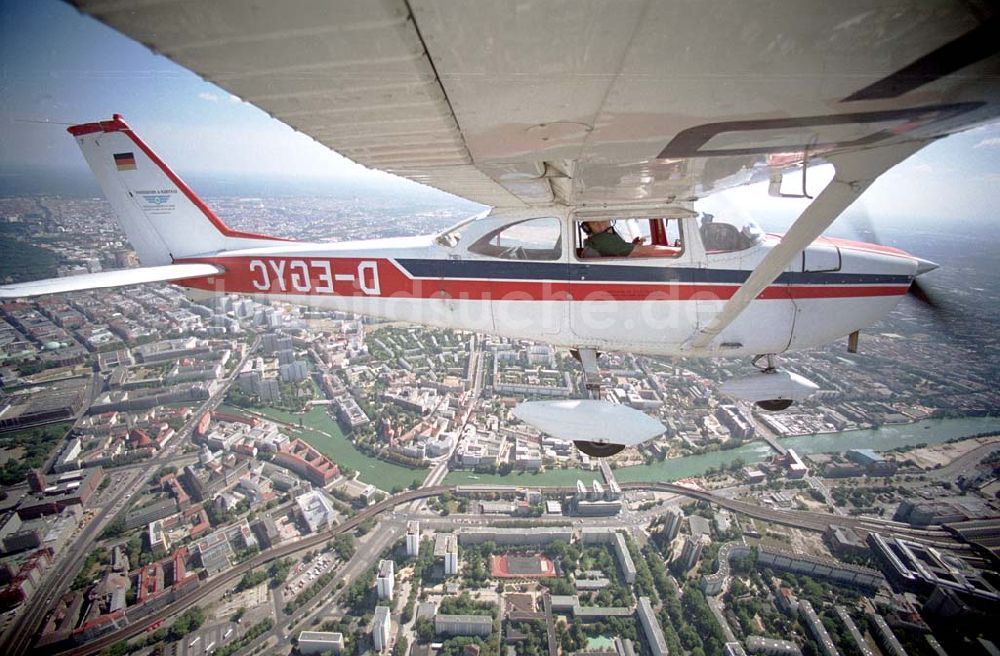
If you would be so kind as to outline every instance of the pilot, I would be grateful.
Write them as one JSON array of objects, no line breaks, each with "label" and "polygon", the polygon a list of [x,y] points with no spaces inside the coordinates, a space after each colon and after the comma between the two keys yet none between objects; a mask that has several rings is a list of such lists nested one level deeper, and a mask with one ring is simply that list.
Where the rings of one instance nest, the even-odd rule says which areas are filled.
[{"label": "pilot", "polygon": [[611,221],[589,221],[582,224],[584,232],[589,235],[583,244],[593,249],[603,257],[641,257],[672,256],[678,253],[677,249],[664,246],[652,245],[644,245],[642,237],[635,238],[631,243],[627,242],[615,232]]}]

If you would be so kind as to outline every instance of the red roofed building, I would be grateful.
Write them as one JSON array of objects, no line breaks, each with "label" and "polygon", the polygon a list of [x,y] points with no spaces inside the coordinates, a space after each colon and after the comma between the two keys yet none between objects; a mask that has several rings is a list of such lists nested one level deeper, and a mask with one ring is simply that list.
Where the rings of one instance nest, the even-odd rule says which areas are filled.
[{"label": "red roofed building", "polygon": [[53,555],[51,549],[45,548],[33,553],[22,563],[16,575],[7,585],[0,589],[0,608],[11,608],[25,601],[32,595],[39,585],[43,574],[51,564]]},{"label": "red roofed building", "polygon": [[200,506],[195,508],[191,508],[183,513],[184,520],[189,526],[188,533],[191,538],[196,538],[210,530],[211,526],[206,511]]},{"label": "red roofed building", "polygon": [[316,485],[321,487],[326,485],[339,475],[339,469],[336,464],[331,461],[312,446],[297,437],[291,442],[281,445],[273,457],[273,463],[287,468]]},{"label": "red roofed building", "polygon": [[184,490],[177,478],[175,474],[169,474],[161,478],[160,482],[164,490],[169,492],[176,499],[180,510],[186,510],[190,505],[190,497]]},{"label": "red roofed building", "polygon": [[85,643],[124,627],[128,625],[128,620],[123,609],[105,615],[101,615],[91,621],[87,622],[72,633],[72,637],[75,642],[79,644]]},{"label": "red roofed building", "polygon": [[137,604],[143,604],[163,589],[164,579],[164,574],[163,569],[159,562],[155,562],[147,565],[140,569],[138,579]]},{"label": "red roofed building", "polygon": [[202,437],[206,434],[211,422],[212,416],[212,412],[206,412],[199,420],[195,428],[194,432],[197,437]]},{"label": "red roofed building", "polygon": [[144,448],[152,448],[157,447],[155,442],[144,430],[136,428],[130,431],[129,438],[129,447],[133,449]]}]

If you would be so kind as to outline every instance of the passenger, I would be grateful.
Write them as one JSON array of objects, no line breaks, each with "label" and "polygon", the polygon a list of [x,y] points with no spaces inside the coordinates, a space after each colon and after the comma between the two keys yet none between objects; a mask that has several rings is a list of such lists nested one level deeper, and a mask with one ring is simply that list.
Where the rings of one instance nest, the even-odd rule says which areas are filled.
[{"label": "passenger", "polygon": [[589,221],[582,224],[584,232],[589,235],[585,240],[584,245],[596,251],[603,257],[641,257],[672,256],[677,255],[678,250],[667,246],[649,245],[642,244],[643,238],[637,237],[631,243],[627,242],[615,232],[611,221]]}]

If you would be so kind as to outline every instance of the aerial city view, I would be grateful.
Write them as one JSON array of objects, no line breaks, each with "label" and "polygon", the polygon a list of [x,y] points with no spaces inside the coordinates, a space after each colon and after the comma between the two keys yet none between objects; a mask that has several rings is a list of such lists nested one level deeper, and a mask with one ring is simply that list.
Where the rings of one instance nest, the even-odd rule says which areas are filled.
[{"label": "aerial city view", "polygon": [[[580,24],[552,19],[548,2],[524,2],[529,21],[490,1],[444,13],[437,2],[337,3],[336,19],[308,1],[231,18],[234,3],[158,3],[16,2],[0,6],[0,44],[10,96],[1,108],[0,197],[0,654],[186,656],[216,655],[587,656],[917,656],[1000,655],[1000,279],[996,271],[1000,127],[995,51],[943,66],[935,47],[972,39],[965,6],[935,1],[934,39],[921,15],[839,8],[814,19],[840,33],[877,21],[901,60],[932,61],[941,71],[918,85],[924,105],[947,93],[954,103],[910,111],[912,90],[864,90],[862,115],[839,88],[887,74],[862,56],[795,101],[739,115],[715,88],[703,126],[637,112],[629,130],[614,124],[614,100],[634,77],[632,52],[684,17],[673,2],[589,3]],[[620,72],[588,75],[583,56],[565,93],[611,79],[585,130],[537,122],[522,138],[480,103],[520,117],[506,100],[526,91],[542,106],[548,93],[503,69],[484,86],[463,24],[490,33],[490,59],[520,70],[505,31],[552,38],[604,22],[605,31],[584,29],[597,48],[623,43]],[[754,29],[718,24],[746,58],[773,50],[768,30],[780,22],[788,54],[813,23],[786,23],[768,9]],[[329,69],[305,60],[318,33],[347,58]],[[427,152],[425,128],[440,92],[449,131]],[[773,116],[818,111],[821,103],[838,115],[786,125]],[[525,178],[529,158],[544,169],[544,201]],[[852,47],[828,43],[855,53],[881,41],[860,27]],[[395,51],[398,42],[419,45],[418,65]],[[341,108],[316,108],[327,82]],[[669,137],[648,153],[647,123]],[[403,140],[390,144],[365,131],[374,124]],[[449,164],[453,142],[469,156]],[[429,188],[370,169],[390,169]]]}]

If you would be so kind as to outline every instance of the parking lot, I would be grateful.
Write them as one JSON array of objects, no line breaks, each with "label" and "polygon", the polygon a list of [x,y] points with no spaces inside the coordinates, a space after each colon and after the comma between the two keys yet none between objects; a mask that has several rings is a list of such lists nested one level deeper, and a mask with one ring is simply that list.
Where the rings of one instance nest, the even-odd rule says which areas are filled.
[{"label": "parking lot", "polygon": [[290,600],[311,584],[318,578],[331,569],[334,563],[334,559],[332,555],[328,554],[324,554],[309,563],[304,565],[298,564],[292,574],[292,577],[282,590],[283,596],[286,601]]},{"label": "parking lot", "polygon": [[173,656],[201,656],[210,654],[219,647],[237,638],[243,625],[247,620],[240,624],[233,622],[226,622],[202,628],[195,632],[190,633],[181,640],[171,644],[172,650],[168,652]]}]

